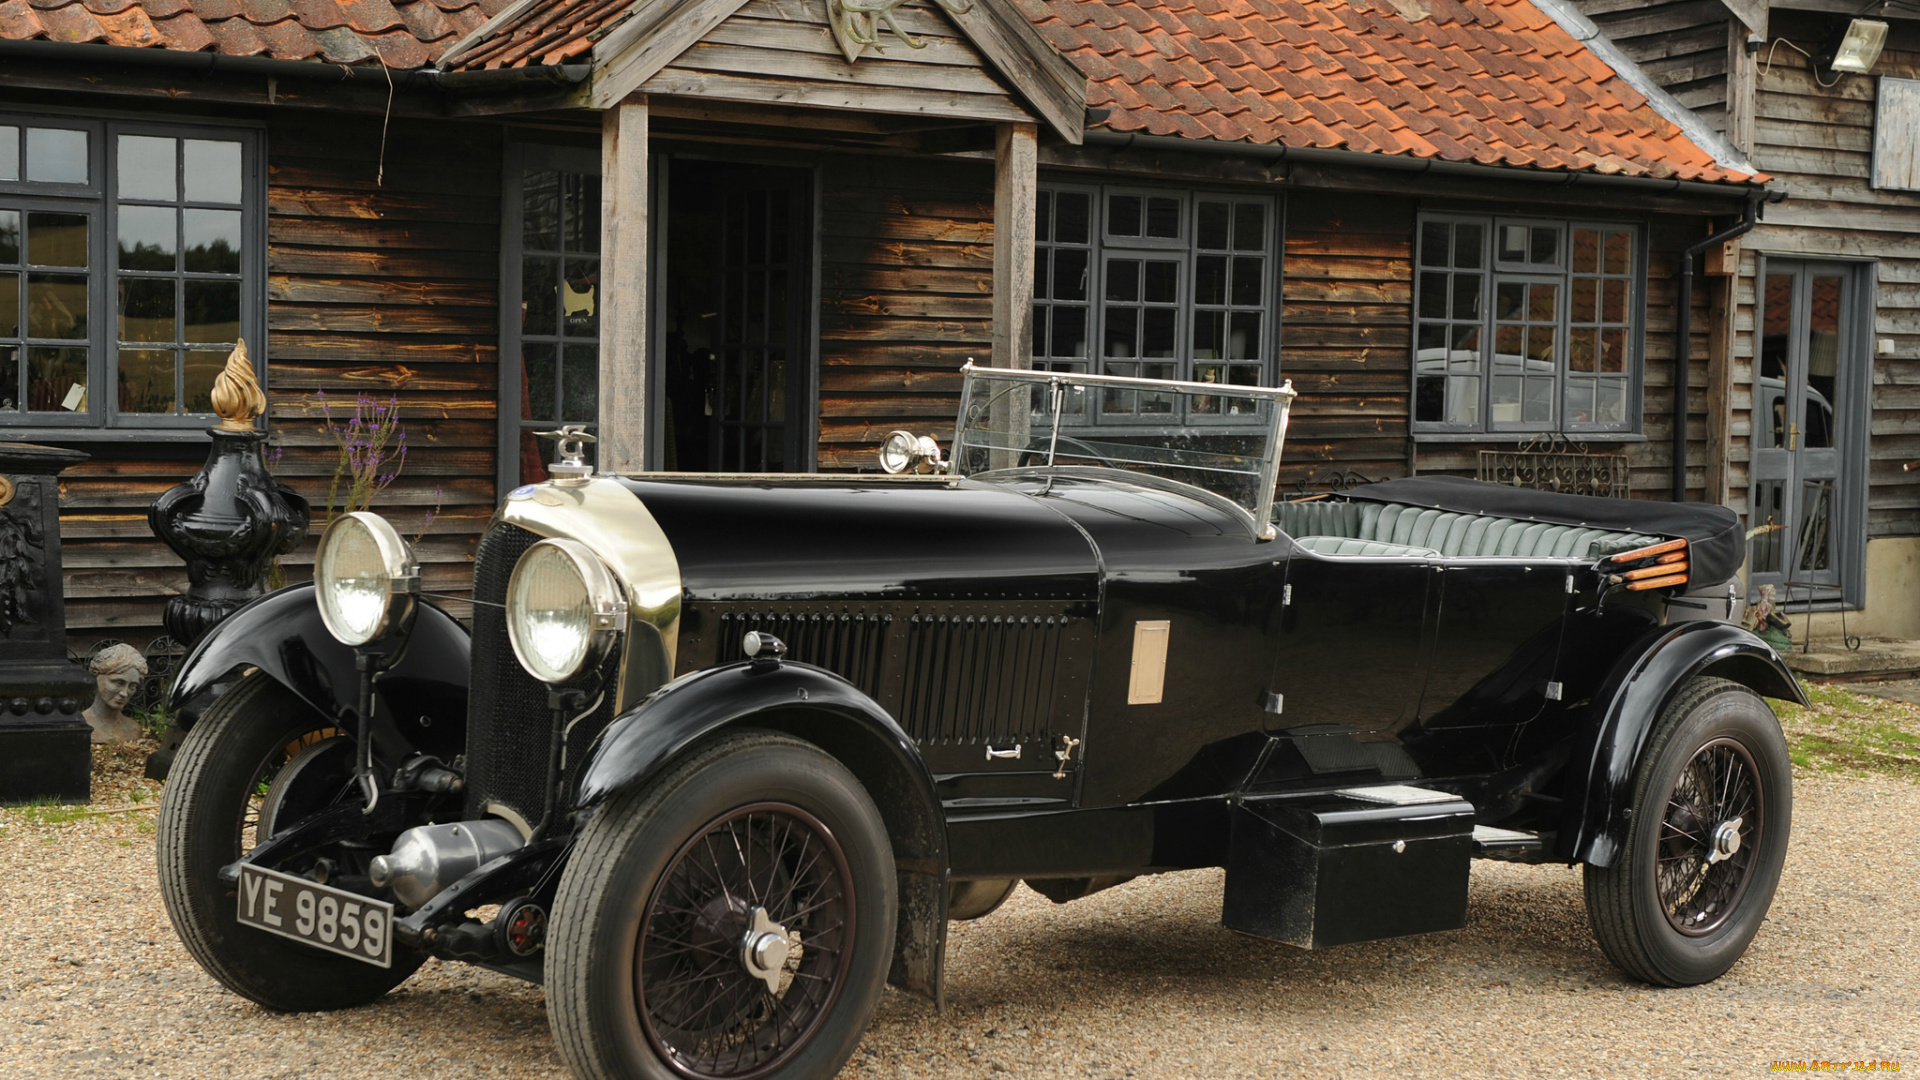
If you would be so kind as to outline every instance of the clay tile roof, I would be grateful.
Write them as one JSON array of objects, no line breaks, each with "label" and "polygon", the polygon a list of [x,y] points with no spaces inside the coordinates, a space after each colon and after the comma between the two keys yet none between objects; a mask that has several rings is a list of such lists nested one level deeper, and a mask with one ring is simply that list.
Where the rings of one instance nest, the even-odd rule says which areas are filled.
[{"label": "clay tile roof", "polygon": [[[507,6],[509,0],[0,0],[0,39],[102,44],[133,48],[151,48],[345,64],[379,62],[400,70],[432,64],[447,47]],[[634,0],[617,0],[622,9]]]},{"label": "clay tile roof", "polygon": [[[1633,84],[1531,0],[984,0],[1013,4],[1089,79],[1088,104],[1111,112],[1098,124],[1113,131],[1227,142],[1323,148],[1454,161],[1695,180],[1753,182],[1765,177],[1721,164]],[[599,39],[643,0],[538,0],[453,56],[447,50],[506,8],[512,0],[0,0],[0,38],[187,50],[340,64],[377,63],[404,70],[437,63],[457,70],[584,62]]]},{"label": "clay tile roof", "polygon": [[1613,69],[1529,0],[1067,0],[1011,0],[1090,79],[1089,103],[1112,110],[1101,125],[1112,131],[1359,151],[1468,162],[1710,181],[1753,182],[1765,177],[1720,165]]}]

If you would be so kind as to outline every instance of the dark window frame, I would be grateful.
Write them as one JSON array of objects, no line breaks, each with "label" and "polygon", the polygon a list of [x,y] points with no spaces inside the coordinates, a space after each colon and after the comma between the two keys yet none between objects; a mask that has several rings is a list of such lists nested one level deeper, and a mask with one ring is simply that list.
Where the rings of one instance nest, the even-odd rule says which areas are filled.
[{"label": "dark window frame", "polygon": [[[22,432],[49,442],[202,439],[215,413],[121,413],[118,406],[119,340],[118,282],[121,275],[117,240],[120,211],[117,136],[144,135],[175,139],[177,155],[186,140],[231,141],[241,143],[241,201],[218,208],[240,212],[242,248],[239,273],[216,275],[239,283],[239,337],[246,339],[261,386],[267,387],[267,153],[265,124],[197,117],[189,121],[157,120],[146,116],[49,107],[0,112],[0,126],[79,129],[88,132],[89,176],[85,185],[27,181],[25,167],[17,180],[0,180],[0,207],[86,213],[91,217],[88,266],[87,405],[85,411],[0,411],[0,431]],[[176,340],[166,347],[183,350],[184,312],[176,290]],[[209,276],[184,270],[184,251],[176,250],[175,281]],[[176,189],[175,208],[201,209]],[[182,374],[176,369],[176,391],[181,389]]]},{"label": "dark window frame", "polygon": [[[1648,234],[1644,223],[1632,220],[1424,211],[1417,215],[1413,246],[1410,363],[1410,431],[1416,439],[1496,439],[1556,435],[1599,440],[1643,438]],[[1502,284],[1557,284],[1552,342],[1552,420],[1493,417],[1493,402],[1500,324],[1517,325],[1528,320],[1500,320],[1497,310]],[[1452,354],[1460,343],[1459,331],[1475,329],[1476,367],[1425,373],[1426,378],[1466,376],[1478,379],[1474,419],[1464,422],[1419,419],[1422,374],[1423,328],[1445,327],[1440,347]],[[1478,266],[1428,266],[1425,262],[1428,225],[1480,225],[1482,232]],[[1569,362],[1576,332],[1591,330],[1593,342],[1605,341],[1608,331],[1625,330],[1625,372],[1573,372]],[[1617,421],[1570,421],[1570,384],[1577,380],[1589,382],[1596,412],[1601,381],[1625,379],[1624,419]],[[1606,280],[1626,281],[1626,323],[1604,320],[1600,310],[1594,322],[1574,321],[1575,282],[1581,279],[1597,280],[1596,307],[1603,306]],[[1427,306],[1428,275],[1443,273],[1452,278],[1472,276],[1480,281],[1480,309],[1476,315],[1456,317],[1452,294],[1441,305],[1441,316]],[[1501,258],[1501,229],[1509,227],[1556,230],[1555,254],[1551,263]],[[1599,230],[1603,240],[1595,272],[1573,267],[1572,244],[1575,230]],[[1626,274],[1610,274],[1605,270],[1604,236],[1621,231],[1632,238]]]},{"label": "dark window frame", "polygon": [[[1031,358],[1035,369],[1122,374],[1135,372],[1113,370],[1112,364],[1171,364],[1173,379],[1192,380],[1200,367],[1217,365],[1224,378],[1233,367],[1257,368],[1256,385],[1277,386],[1282,367],[1280,315],[1284,249],[1284,197],[1228,187],[1159,185],[1128,182],[1104,184],[1041,176],[1035,246],[1036,282]],[[1201,303],[1196,296],[1199,259],[1222,256],[1230,263],[1237,254],[1230,225],[1226,249],[1201,248],[1199,218],[1202,203],[1257,204],[1263,208],[1262,244],[1257,253],[1264,266],[1257,304],[1235,303],[1228,285],[1223,303]],[[1114,312],[1129,307],[1173,307],[1174,356],[1163,358],[1105,358]],[[1195,358],[1194,336],[1196,313],[1217,310],[1230,316],[1235,311],[1260,314],[1259,339],[1249,358],[1225,357]],[[1115,261],[1167,260],[1168,255],[1178,259],[1176,300],[1167,305],[1139,300],[1115,299],[1109,295],[1110,271]],[[1156,414],[1121,415],[1104,413],[1082,426],[1141,434],[1198,427],[1233,429],[1246,426],[1246,419],[1227,416],[1187,415],[1166,418]],[[1065,192],[1089,198],[1086,243],[1056,240],[1057,196]],[[1085,311],[1084,344],[1075,356],[1055,350],[1053,314],[1061,309]],[[1059,252],[1086,252],[1084,298],[1058,297]],[[1110,234],[1110,201],[1114,196],[1142,198],[1142,226],[1139,234]],[[1175,199],[1179,217],[1179,237],[1151,236],[1149,199]]]},{"label": "dark window frame", "polygon": [[[521,378],[524,371],[523,347],[528,337],[556,345],[556,409],[565,405],[559,379],[563,377],[564,360],[558,358],[570,340],[576,347],[584,347],[588,339],[558,332],[551,334],[528,334],[523,331],[521,306],[525,298],[522,270],[528,251],[524,241],[525,217],[525,172],[536,165],[571,173],[601,177],[600,150],[597,143],[508,139],[503,154],[500,250],[500,311],[497,464],[498,491],[505,492],[528,481],[520,475],[519,465],[524,431],[536,430],[557,422],[554,418],[522,418]],[[597,402],[599,334],[603,331],[604,289],[596,285],[596,332],[593,338]],[[598,411],[590,418],[565,421],[583,425],[591,434],[599,431]],[[565,260],[566,253],[536,249],[539,256]],[[593,259],[604,259],[595,235]],[[551,446],[542,444],[538,451],[547,461]],[[594,445],[587,448],[588,461],[596,460]]]}]

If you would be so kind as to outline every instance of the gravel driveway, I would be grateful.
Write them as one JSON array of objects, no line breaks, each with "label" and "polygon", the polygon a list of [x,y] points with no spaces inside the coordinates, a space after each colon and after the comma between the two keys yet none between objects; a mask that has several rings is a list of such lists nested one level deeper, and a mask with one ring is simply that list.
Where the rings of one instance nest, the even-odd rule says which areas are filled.
[{"label": "gravel driveway", "polygon": [[[1798,778],[1795,838],[1774,912],[1745,960],[1716,984],[1688,990],[1655,990],[1624,980],[1597,951],[1586,926],[1576,869],[1476,863],[1467,930],[1312,953],[1236,935],[1218,926],[1220,874],[1207,872],[1143,879],[1060,909],[1024,888],[995,915],[953,928],[946,1014],[891,990],[846,1077],[1024,1077],[1529,1076],[1762,1075],[1771,1059],[1890,1060],[1920,1070],[1920,787],[1895,779]],[[473,968],[434,963],[380,1004],[339,1014],[275,1016],[223,992],[189,960],[166,924],[154,875],[150,787],[133,779],[133,755],[120,755],[96,785],[96,806],[132,808],[64,822],[61,810],[0,811],[0,945],[0,1076],[11,1078],[122,1077],[562,1077],[538,988]]]}]

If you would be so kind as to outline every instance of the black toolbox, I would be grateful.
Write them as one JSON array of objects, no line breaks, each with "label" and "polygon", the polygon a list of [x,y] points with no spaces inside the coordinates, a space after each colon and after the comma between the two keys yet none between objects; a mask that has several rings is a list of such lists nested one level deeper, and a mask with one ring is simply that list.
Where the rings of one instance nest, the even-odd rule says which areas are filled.
[{"label": "black toolbox", "polygon": [[1378,785],[1317,794],[1246,801],[1234,807],[1222,918],[1228,929],[1313,948],[1460,928],[1465,925],[1474,815],[1473,805],[1449,793],[1399,785]]}]

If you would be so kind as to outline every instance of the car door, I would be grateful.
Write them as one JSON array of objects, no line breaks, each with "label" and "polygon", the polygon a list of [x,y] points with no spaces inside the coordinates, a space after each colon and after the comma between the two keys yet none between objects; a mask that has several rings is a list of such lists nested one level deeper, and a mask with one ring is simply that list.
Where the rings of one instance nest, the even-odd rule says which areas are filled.
[{"label": "car door", "polygon": [[[1453,560],[1440,564],[1432,648],[1417,709],[1418,727],[1426,734],[1472,729],[1511,728],[1534,718],[1556,691],[1553,681],[1570,593],[1571,570],[1565,561],[1477,558]],[[1489,747],[1501,740],[1480,738]]]},{"label": "car door", "polygon": [[1394,730],[1411,718],[1419,696],[1422,653],[1428,636],[1427,611],[1439,565],[1427,557],[1323,556],[1296,550],[1288,563],[1281,626],[1270,682],[1268,730],[1282,732],[1305,728],[1352,733]]}]

